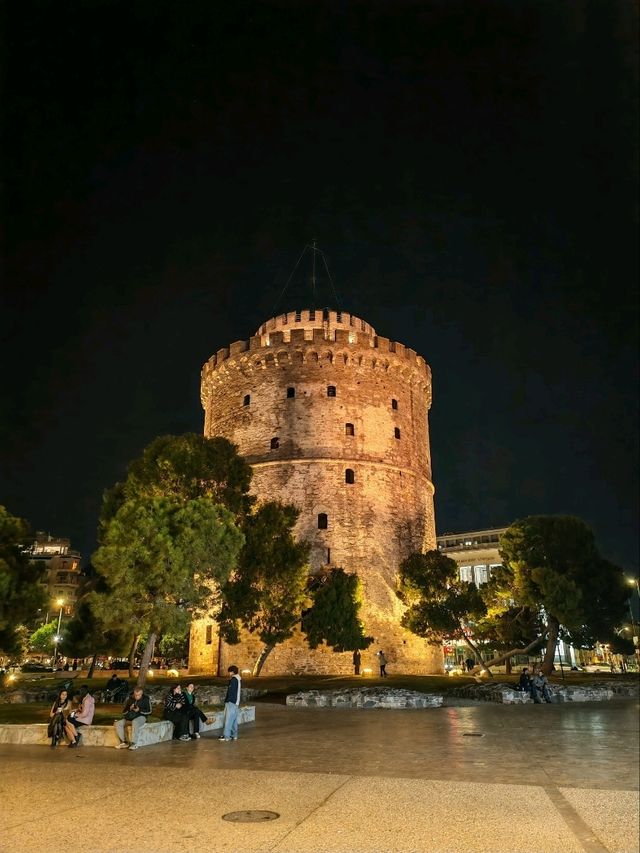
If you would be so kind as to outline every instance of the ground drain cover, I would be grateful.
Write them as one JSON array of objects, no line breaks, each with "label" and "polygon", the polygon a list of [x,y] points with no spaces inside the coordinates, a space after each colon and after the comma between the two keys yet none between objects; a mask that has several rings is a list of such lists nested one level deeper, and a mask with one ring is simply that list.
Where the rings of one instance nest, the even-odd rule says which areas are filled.
[{"label": "ground drain cover", "polygon": [[463,736],[466,737],[482,737],[485,735],[482,733],[464,733]]},{"label": "ground drain cover", "polygon": [[222,816],[223,819],[232,822],[241,822],[252,823],[269,821],[278,819],[280,815],[276,812],[264,810],[245,810],[227,813]]}]

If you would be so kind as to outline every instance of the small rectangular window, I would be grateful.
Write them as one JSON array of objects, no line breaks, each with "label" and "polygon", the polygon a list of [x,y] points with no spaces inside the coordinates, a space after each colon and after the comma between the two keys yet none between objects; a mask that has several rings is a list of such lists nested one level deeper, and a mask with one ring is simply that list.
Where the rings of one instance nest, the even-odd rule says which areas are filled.
[{"label": "small rectangular window", "polygon": [[397,426],[395,429],[394,427],[394,435],[396,439],[400,439],[401,435],[400,430]]},{"label": "small rectangular window", "polygon": [[300,311],[296,311],[295,314],[295,322],[300,322],[301,320],[301,313]]},{"label": "small rectangular window", "polygon": [[287,397],[288,399],[295,398],[295,388],[293,387],[288,387],[287,390]]},{"label": "small rectangular window", "polygon": [[350,484],[354,484],[355,482],[355,475],[353,469],[346,469],[345,472],[345,483]]},{"label": "small rectangular window", "polygon": [[345,434],[348,436],[353,436],[355,435],[355,431],[354,426],[352,423],[346,423],[345,426]]},{"label": "small rectangular window", "polygon": [[328,566],[331,562],[331,549],[329,548],[327,548],[327,551],[326,562]]},{"label": "small rectangular window", "polygon": [[309,313],[309,320],[311,321],[315,321],[315,310],[310,310]]},{"label": "small rectangular window", "polygon": [[250,405],[250,395],[248,394],[244,396],[243,401],[243,406],[245,406],[245,407]]},{"label": "small rectangular window", "polygon": [[327,396],[330,397],[336,397],[336,387],[334,386],[328,386],[327,389]]},{"label": "small rectangular window", "polygon": [[393,411],[398,409],[398,402],[396,399],[392,399],[391,403]]},{"label": "small rectangular window", "polygon": [[270,444],[270,448],[273,449],[278,449],[280,445],[279,444],[279,438],[274,436],[271,440]]},{"label": "small rectangular window", "polygon": [[338,311],[336,317],[338,323],[342,323],[342,312],[340,311]]},{"label": "small rectangular window", "polygon": [[319,513],[317,519],[318,529],[328,529],[328,517],[326,513]]},{"label": "small rectangular window", "polygon": [[213,644],[212,643],[212,625],[207,625],[206,628],[206,636],[205,641],[207,645]]}]

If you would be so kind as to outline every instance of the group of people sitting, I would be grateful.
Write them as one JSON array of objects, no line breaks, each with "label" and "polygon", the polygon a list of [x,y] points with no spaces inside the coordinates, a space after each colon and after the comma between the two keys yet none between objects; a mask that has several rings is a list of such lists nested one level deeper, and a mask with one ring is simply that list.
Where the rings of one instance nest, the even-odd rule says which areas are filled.
[{"label": "group of people sitting", "polygon": [[69,741],[69,747],[78,747],[82,739],[81,728],[92,724],[95,711],[95,702],[91,690],[87,685],[83,685],[77,694],[71,695],[68,688],[64,687],[60,690],[51,708],[48,729],[48,735],[51,739],[51,747],[54,748],[65,739]]},{"label": "group of people sitting", "polygon": [[553,701],[549,688],[549,683],[547,678],[543,673],[541,669],[534,666],[530,676],[528,667],[524,667],[520,675],[518,686],[519,691],[527,693],[533,700],[537,704],[541,704],[543,700],[548,703],[552,703]]}]

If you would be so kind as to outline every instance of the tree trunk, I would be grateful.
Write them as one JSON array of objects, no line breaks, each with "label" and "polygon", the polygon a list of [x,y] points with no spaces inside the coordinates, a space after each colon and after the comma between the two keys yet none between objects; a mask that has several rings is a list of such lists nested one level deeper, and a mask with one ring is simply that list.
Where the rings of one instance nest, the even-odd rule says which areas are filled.
[{"label": "tree trunk", "polygon": [[129,677],[132,678],[134,677],[134,670],[135,656],[140,639],[140,635],[138,634],[133,637],[128,658],[129,664]]},{"label": "tree trunk", "polygon": [[512,664],[511,657],[508,657],[505,662],[505,672],[508,676],[512,674]]},{"label": "tree trunk", "polygon": [[265,662],[267,658],[274,648],[274,645],[266,645],[262,650],[254,666],[253,671],[253,676],[259,676]]},{"label": "tree trunk", "polygon": [[90,679],[93,677],[95,667],[98,653],[96,651],[93,655],[91,663],[87,674],[87,678]]},{"label": "tree trunk", "polygon": [[547,640],[547,644],[543,661],[541,668],[543,674],[548,675],[552,672],[559,631],[559,621],[554,617],[549,615],[547,627],[548,629]]},{"label": "tree trunk", "polygon": [[142,688],[145,686],[148,671],[153,655],[158,634],[157,632],[150,632],[145,647],[141,662],[136,686]]},{"label": "tree trunk", "polygon": [[[463,625],[460,625],[465,642],[480,662],[481,668],[487,671],[491,678],[494,678],[489,668],[492,664],[491,663],[487,664],[484,660],[481,652],[477,646],[473,643],[467,634]],[[475,674],[477,667],[474,667],[471,674]]]},{"label": "tree trunk", "polygon": [[[537,638],[525,648],[514,648],[503,654],[488,661],[485,665],[490,667],[499,665],[505,662],[509,658],[517,654],[526,655],[538,648],[544,643],[544,638]],[[474,667],[470,674],[475,674],[479,667]]]}]

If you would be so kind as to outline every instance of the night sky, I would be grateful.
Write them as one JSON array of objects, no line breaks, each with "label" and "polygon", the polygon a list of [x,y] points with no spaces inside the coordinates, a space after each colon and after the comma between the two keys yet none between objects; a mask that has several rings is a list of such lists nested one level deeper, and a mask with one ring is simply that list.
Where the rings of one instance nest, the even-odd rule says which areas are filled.
[{"label": "night sky", "polygon": [[[638,467],[637,190],[637,72],[635,3],[610,0],[562,3],[552,0],[369,2],[29,2],[4,6],[4,205],[0,502],[39,529],[67,537],[90,557],[103,489],[124,476],[126,464],[157,434],[203,431],[198,382],[201,365],[216,349],[249,336],[269,317],[303,246],[314,238],[325,253],[342,308],[368,320],[381,334],[416,349],[432,365],[434,385],[431,431],[438,533],[504,525],[529,513],[578,514],[593,527],[604,555],[637,572]],[[306,258],[276,310],[331,306],[337,301],[321,276],[314,307]]]}]

